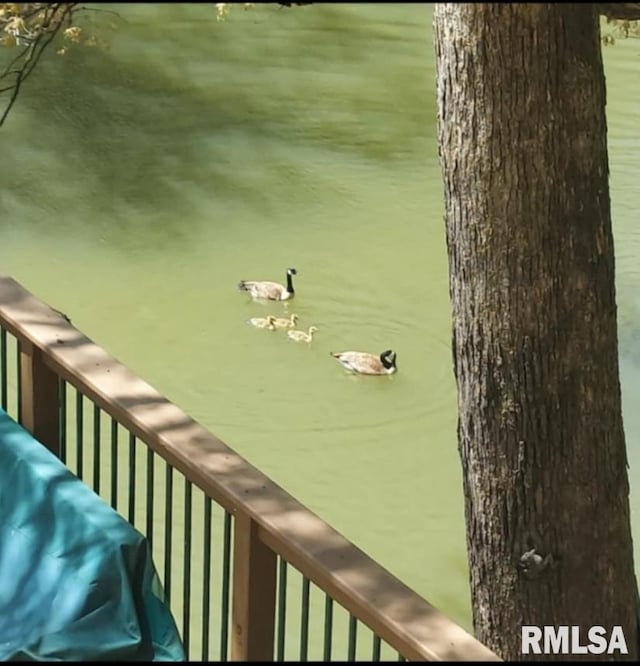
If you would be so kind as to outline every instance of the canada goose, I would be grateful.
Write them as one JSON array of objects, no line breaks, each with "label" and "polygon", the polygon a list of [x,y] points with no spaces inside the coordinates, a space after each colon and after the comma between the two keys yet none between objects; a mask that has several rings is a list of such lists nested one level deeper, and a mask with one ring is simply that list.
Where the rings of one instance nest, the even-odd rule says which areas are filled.
[{"label": "canada goose", "polygon": [[295,293],[293,285],[292,276],[297,274],[296,268],[288,268],[286,273],[287,277],[286,287],[279,283],[270,281],[258,281],[242,280],[238,285],[238,289],[249,292],[253,298],[258,298],[272,300],[285,301],[294,297]]},{"label": "canada goose", "polygon": [[289,318],[276,318],[274,322],[276,328],[293,328],[297,322],[298,318],[298,314],[291,314]]},{"label": "canada goose", "polygon": [[340,364],[348,370],[356,373],[368,375],[391,375],[397,371],[396,360],[396,353],[391,350],[386,350],[378,356],[370,353],[353,351],[336,352],[330,352],[332,356],[338,360]]},{"label": "canada goose", "polygon": [[287,332],[289,338],[297,342],[311,342],[314,334],[318,329],[314,326],[310,326],[307,332],[299,330],[291,330]]},{"label": "canada goose", "polygon": [[277,317],[270,315],[264,318],[255,317],[248,320],[248,323],[255,327],[260,328],[267,329],[272,331],[276,330],[275,322]]}]

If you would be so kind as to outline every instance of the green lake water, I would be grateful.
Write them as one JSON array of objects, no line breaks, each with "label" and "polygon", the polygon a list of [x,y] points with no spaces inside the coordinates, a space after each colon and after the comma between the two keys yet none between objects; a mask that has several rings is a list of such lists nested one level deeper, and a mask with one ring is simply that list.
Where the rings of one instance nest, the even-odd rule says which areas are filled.
[{"label": "green lake water", "polygon": [[[315,5],[287,10],[262,5],[246,12],[236,6],[226,22],[216,22],[214,5],[120,5],[123,21],[95,14],[95,25],[109,39],[109,50],[73,48],[63,57],[49,56],[29,82],[0,135],[0,268],[47,302],[69,314],[74,324],[454,620],[471,628],[461,478],[456,439],[456,399],[450,351],[450,317],[441,178],[437,157],[434,63],[430,5]],[[640,227],[637,216],[640,170],[640,41],[627,39],[605,49],[612,200],[616,243],[621,367],[632,488],[640,488],[640,296]],[[348,377],[328,353],[345,349],[380,350],[396,350],[399,372],[391,378]],[[240,278],[284,280],[286,266],[297,267],[296,298],[289,306],[256,304],[235,288]],[[248,317],[297,312],[301,327],[318,326],[310,346],[290,343],[284,334],[255,330],[245,324]],[[634,529],[640,531],[637,490],[633,495]]]}]

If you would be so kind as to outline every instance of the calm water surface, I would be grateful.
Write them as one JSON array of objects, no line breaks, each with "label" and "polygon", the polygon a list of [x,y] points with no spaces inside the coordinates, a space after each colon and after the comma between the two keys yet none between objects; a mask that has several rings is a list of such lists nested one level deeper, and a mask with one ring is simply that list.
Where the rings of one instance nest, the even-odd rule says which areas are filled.
[{"label": "calm water surface", "polygon": [[[460,465],[456,445],[455,389],[450,358],[450,318],[440,176],[435,138],[435,99],[430,7],[413,5],[319,5],[291,10],[261,6],[247,13],[237,8],[225,23],[216,23],[213,5],[120,5],[123,23],[102,14],[95,23],[111,40],[108,52],[78,48],[43,63],[1,133],[4,169],[0,172],[0,266],[41,298],[68,313],[76,325],[429,600],[468,629],[470,622]],[[634,488],[639,487],[640,389],[640,228],[635,214],[640,173],[639,41],[627,40],[605,50],[625,421]],[[284,335],[255,330],[245,324],[247,317],[286,312],[284,305],[256,305],[234,288],[240,278],[283,280],[287,265],[298,268],[297,297],[287,310],[299,314],[301,327],[319,327],[312,346],[290,344]],[[397,351],[399,373],[390,379],[348,377],[327,353],[346,348]],[[636,492],[634,526],[640,530]]]}]

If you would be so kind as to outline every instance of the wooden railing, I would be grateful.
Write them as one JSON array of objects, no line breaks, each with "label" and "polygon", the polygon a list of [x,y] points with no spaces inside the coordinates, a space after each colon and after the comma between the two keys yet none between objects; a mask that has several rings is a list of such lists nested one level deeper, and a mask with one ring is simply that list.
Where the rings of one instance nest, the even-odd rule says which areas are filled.
[{"label": "wooden railing", "polygon": [[[309,581],[325,592],[325,646],[331,622],[333,600],[349,612],[349,659],[355,658],[355,629],[358,621],[370,629],[374,636],[374,654],[380,655],[380,640],[392,647],[403,660],[497,660],[492,652],[455,624],[193,419],[80,332],[59,313],[40,301],[10,277],[0,275],[0,327],[15,337],[18,354],[16,375],[17,409],[20,421],[36,438],[64,460],[67,434],[65,383],[76,389],[80,406],[83,396],[93,402],[96,415],[101,409],[112,418],[112,433],[119,425],[129,432],[132,444],[141,441],[167,463],[167,484],[174,468],[185,477],[186,506],[184,535],[190,550],[185,557],[184,589],[191,589],[191,484],[199,488],[233,518],[232,561],[227,563],[231,601],[230,658],[235,661],[273,660],[277,637],[278,657],[283,659],[285,603],[279,585],[286,588],[286,566],[296,568],[303,577],[303,594],[308,598]],[[2,339],[3,402],[7,402],[7,370],[9,364],[6,332]],[[153,534],[153,478],[148,478],[147,531]],[[170,576],[171,522],[166,522],[164,556],[166,576]],[[100,454],[99,420],[94,430],[95,461]],[[186,610],[181,634],[188,634],[192,616]],[[209,626],[201,628],[204,646],[209,644]],[[205,527],[205,549],[210,548],[210,525]],[[331,637],[323,656],[331,655]],[[128,491],[131,506],[135,487]],[[167,502],[168,508],[173,486],[169,486]],[[147,476],[153,477],[153,466],[147,468]],[[220,656],[225,657],[226,637]],[[301,632],[305,637],[305,626],[301,619]],[[82,422],[77,435],[82,440]],[[134,450],[131,465],[136,466]]]}]

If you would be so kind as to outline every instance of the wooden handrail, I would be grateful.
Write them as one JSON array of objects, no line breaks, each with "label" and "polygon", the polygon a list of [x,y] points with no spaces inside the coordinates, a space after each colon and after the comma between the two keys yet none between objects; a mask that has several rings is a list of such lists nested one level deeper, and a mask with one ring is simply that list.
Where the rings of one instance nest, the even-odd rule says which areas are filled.
[{"label": "wooden handrail", "polygon": [[[9,276],[0,274],[0,324],[21,341],[40,351],[44,363],[59,376],[68,381],[183,474],[223,507],[257,532],[263,543],[290,563],[409,660],[498,660],[497,656],[458,625],[450,620],[238,454],[75,328],[57,312],[35,297]],[[264,559],[257,548],[256,555],[247,555],[247,561]],[[251,603],[251,595],[246,591],[240,591]]]}]

